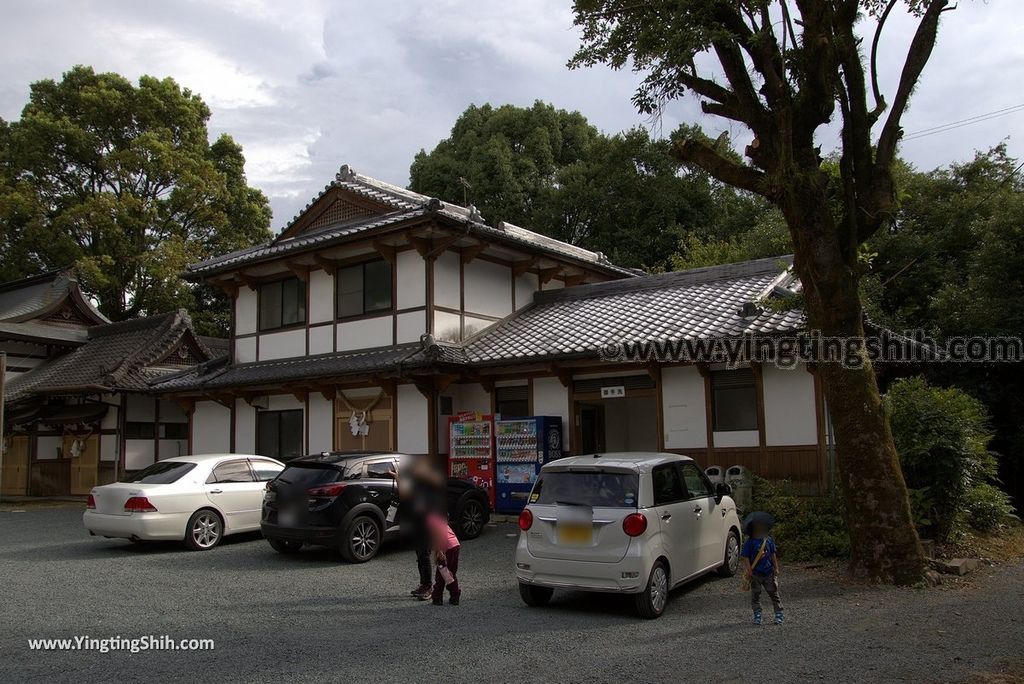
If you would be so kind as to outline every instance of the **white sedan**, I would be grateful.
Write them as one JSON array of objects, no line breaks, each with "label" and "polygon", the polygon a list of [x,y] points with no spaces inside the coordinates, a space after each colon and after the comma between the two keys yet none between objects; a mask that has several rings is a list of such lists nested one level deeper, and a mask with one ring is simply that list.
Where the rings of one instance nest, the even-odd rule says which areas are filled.
[{"label": "white sedan", "polygon": [[521,597],[531,607],[546,604],[556,589],[632,594],[639,615],[652,619],[664,613],[670,589],[714,570],[728,577],[736,572],[739,560],[740,524],[728,485],[713,485],[693,460],[682,455],[652,453],[612,453],[562,458],[544,465],[518,522],[521,530],[515,558]]},{"label": "white sedan", "polygon": [[209,550],[218,544],[225,535],[259,530],[263,492],[267,483],[285,467],[281,462],[262,456],[230,454],[206,454],[169,458],[155,463],[124,481],[92,488],[82,522],[91,535],[127,539],[136,542],[152,540],[180,540],[191,550]]}]

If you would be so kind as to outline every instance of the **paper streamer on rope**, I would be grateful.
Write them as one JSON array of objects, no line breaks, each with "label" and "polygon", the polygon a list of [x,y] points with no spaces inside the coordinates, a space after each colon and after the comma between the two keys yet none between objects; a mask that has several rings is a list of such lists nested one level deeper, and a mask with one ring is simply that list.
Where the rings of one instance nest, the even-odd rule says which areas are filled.
[{"label": "paper streamer on rope", "polygon": [[350,431],[353,436],[367,436],[372,420],[371,413],[374,408],[385,395],[384,390],[380,390],[377,396],[363,409],[359,409],[352,404],[342,391],[338,390],[337,396],[351,413],[349,420]]}]

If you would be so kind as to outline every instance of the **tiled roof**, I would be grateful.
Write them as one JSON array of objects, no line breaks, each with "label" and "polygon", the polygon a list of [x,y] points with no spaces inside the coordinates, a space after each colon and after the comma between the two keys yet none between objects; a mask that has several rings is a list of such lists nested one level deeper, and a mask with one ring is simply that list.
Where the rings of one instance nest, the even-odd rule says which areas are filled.
[{"label": "tiled roof", "polygon": [[693,339],[736,337],[747,334],[770,334],[797,330],[804,325],[802,311],[779,312],[764,310],[745,318],[741,311],[745,304],[758,301],[781,283],[793,279],[785,269],[792,261],[788,258],[774,258],[536,293],[535,304],[465,341],[462,346],[467,362],[473,365],[536,360],[562,356],[590,356],[600,353],[604,345],[626,342],[673,341]]},{"label": "tiled roof", "polygon": [[794,291],[798,283],[788,270],[789,256],[541,292],[537,292],[534,304],[461,343],[435,342],[258,362],[228,366],[220,361],[164,378],[154,385],[155,391],[211,390],[316,380],[380,372],[394,373],[440,365],[467,367],[536,362],[570,357],[591,358],[599,356],[603,346],[611,343],[676,341],[686,339],[736,337],[748,334],[774,334],[801,330],[805,324],[802,311],[777,311],[755,308],[743,315],[749,305],[773,294]]},{"label": "tiled roof", "polygon": [[[242,264],[274,258],[295,252],[342,242],[356,235],[385,228],[395,223],[433,213],[464,225],[481,237],[516,243],[526,247],[582,262],[604,271],[629,276],[637,275],[637,271],[613,265],[603,254],[565,243],[518,226],[502,222],[496,227],[486,224],[474,208],[439,202],[435,199],[355,172],[345,165],[336,176],[289,224],[278,238],[267,244],[230,253],[188,266],[186,276],[196,278]],[[329,226],[300,234],[289,238],[283,237],[310,207],[328,192],[338,188],[391,207],[394,212],[378,217]]]},{"label": "tiled roof", "polygon": [[[11,380],[4,389],[7,401],[15,401],[33,394],[81,390],[87,388],[107,388],[115,390],[147,390],[157,370],[146,367],[161,359],[178,344],[184,334],[191,332],[191,320],[183,310],[171,313],[93,327],[88,330],[88,342],[77,348]],[[208,358],[212,353],[197,339],[197,343]]]},{"label": "tiled roof", "polygon": [[49,313],[68,297],[73,297],[96,323],[110,322],[83,297],[74,276],[70,270],[62,270],[29,277],[0,284],[0,322],[19,323]]}]

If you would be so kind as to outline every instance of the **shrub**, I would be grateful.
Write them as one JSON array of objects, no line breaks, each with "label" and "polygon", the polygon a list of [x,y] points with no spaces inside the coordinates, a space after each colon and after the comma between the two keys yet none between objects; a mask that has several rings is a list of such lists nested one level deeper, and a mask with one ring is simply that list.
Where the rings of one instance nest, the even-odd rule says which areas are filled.
[{"label": "shrub", "polygon": [[1009,519],[1013,513],[1013,508],[1009,495],[994,486],[987,483],[981,483],[974,486],[966,495],[964,503],[964,513],[967,523],[976,530],[983,532],[990,532]]},{"label": "shrub", "polygon": [[984,482],[995,475],[996,463],[993,454],[986,448],[991,437],[988,427],[988,415],[982,404],[961,390],[931,387],[922,378],[910,378],[894,382],[885,398],[893,436],[907,486],[911,489],[911,501],[919,531],[928,533],[940,542],[947,539],[967,495],[976,484]]},{"label": "shrub", "polygon": [[794,495],[790,492],[788,483],[781,481],[769,481],[755,476],[752,494],[753,509],[767,512],[775,518],[776,524],[771,534],[779,544],[780,554],[784,561],[801,561],[825,559],[846,559],[849,555],[849,539],[839,497],[811,497]]}]

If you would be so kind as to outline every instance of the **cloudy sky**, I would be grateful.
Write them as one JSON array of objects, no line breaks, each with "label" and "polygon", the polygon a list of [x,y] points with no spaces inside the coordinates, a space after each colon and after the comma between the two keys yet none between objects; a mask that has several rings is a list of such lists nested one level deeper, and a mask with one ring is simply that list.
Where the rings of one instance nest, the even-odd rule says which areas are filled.
[{"label": "cloudy sky", "polygon": [[[269,194],[274,210],[274,228],[279,228],[332,177],[340,163],[397,184],[406,185],[412,155],[445,137],[458,114],[471,103],[528,105],[538,98],[582,113],[608,133],[649,123],[629,105],[637,75],[600,68],[571,72],[564,67],[579,39],[571,23],[570,0],[269,0],[171,1],[99,0],[74,2],[2,0],[4,20],[0,28],[0,117],[17,119],[33,80],[56,77],[78,62],[137,79],[142,73],[170,77],[203,96],[212,109],[211,133],[230,132],[245,148],[249,180]],[[1024,103],[1024,41],[1018,40],[1024,5],[1020,0],[961,0],[958,9],[945,15],[940,41],[905,119],[905,129],[910,133]],[[968,158],[1008,136],[1011,152],[1023,156],[1024,111],[904,143],[903,155],[924,169]],[[881,49],[883,84],[891,94],[913,23],[902,15],[892,20]],[[680,121],[698,122],[714,135],[723,128],[720,121],[701,115],[695,101],[673,103],[654,133],[671,131]],[[834,132],[821,137],[826,149],[836,143]]]}]

